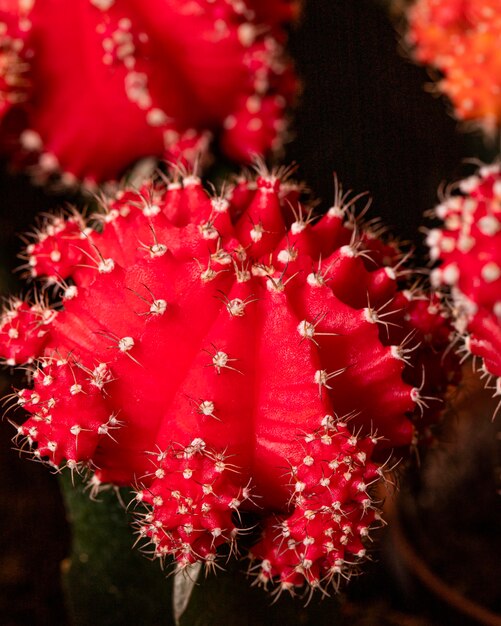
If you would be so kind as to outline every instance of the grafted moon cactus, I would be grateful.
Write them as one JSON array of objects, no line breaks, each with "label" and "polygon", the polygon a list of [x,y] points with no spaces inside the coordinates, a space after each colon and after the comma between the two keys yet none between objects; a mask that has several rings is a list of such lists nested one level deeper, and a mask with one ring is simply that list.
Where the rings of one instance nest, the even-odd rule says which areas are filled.
[{"label": "grafted moon cactus", "polygon": [[285,26],[297,14],[297,3],[292,0],[272,0],[266,4],[258,0],[190,0],[75,0],[69,3],[64,0],[7,0],[0,5],[0,137],[2,150],[13,153],[14,161],[28,164],[41,179],[59,173],[69,184],[76,179],[94,183],[117,178],[138,159],[150,156],[192,162],[196,155],[206,152],[212,135],[217,135],[221,149],[233,160],[248,162],[257,154],[264,154],[281,146],[286,107],[291,104],[296,88],[294,73],[284,53]]},{"label": "grafted moon cactus", "polygon": [[436,286],[445,286],[451,288],[453,319],[465,352],[481,358],[482,366],[488,385],[494,387],[496,395],[501,394],[501,172],[500,165],[482,166],[476,174],[459,182],[459,192],[445,198],[435,209],[435,215],[443,222],[441,227],[430,231],[427,239],[432,259],[441,261],[440,266],[433,271],[432,278]]},{"label": "grafted moon cactus", "polygon": [[76,214],[45,219],[26,249],[26,273],[60,294],[61,304],[50,308],[40,296],[35,306],[16,300],[5,310],[0,327],[1,355],[9,365],[31,363],[32,387],[15,391],[11,400],[30,414],[18,428],[18,437],[27,439],[36,458],[77,471],[90,467],[94,488],[103,483],[138,486],[135,501],[148,509],[139,520],[139,534],[151,543],[154,556],[173,555],[182,566],[200,559],[213,565],[219,545],[235,542],[245,526],[245,511],[262,519],[262,537],[252,550],[252,570],[263,584],[274,579],[290,591],[306,582],[314,587],[349,576],[365,553],[364,539],[380,516],[373,486],[384,476],[384,466],[394,451],[400,457],[424,430],[437,407],[433,396],[443,393],[448,381],[438,360],[448,343],[450,328],[432,301],[419,289],[402,289],[400,283],[408,271],[397,245],[380,239],[379,226],[364,226],[353,217],[354,199],[338,188],[334,205],[323,217],[316,216],[286,169],[269,172],[261,168],[256,177],[242,177],[210,196],[193,173],[150,182],[138,190],[124,189],[87,220]]},{"label": "grafted moon cactus", "polygon": [[416,59],[439,70],[443,76],[437,83],[438,89],[451,100],[456,116],[462,120],[473,120],[482,124],[486,130],[492,131],[501,121],[501,52],[499,44],[501,37],[501,4],[496,0],[419,0],[409,9],[409,30],[408,39],[413,47]]}]

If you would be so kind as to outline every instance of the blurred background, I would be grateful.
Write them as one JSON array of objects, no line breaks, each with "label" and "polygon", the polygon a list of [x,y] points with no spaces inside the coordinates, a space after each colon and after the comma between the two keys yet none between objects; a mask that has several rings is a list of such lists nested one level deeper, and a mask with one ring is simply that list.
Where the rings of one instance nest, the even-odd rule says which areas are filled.
[{"label": "blurred background", "polygon": [[[369,217],[381,216],[395,234],[420,246],[423,212],[434,206],[439,183],[458,178],[468,170],[462,159],[487,151],[478,135],[460,133],[444,102],[425,92],[424,86],[429,80],[425,70],[412,64],[401,51],[398,35],[386,11],[388,3],[368,0],[313,0],[307,2],[300,25],[291,33],[290,48],[304,87],[293,123],[293,139],[287,147],[286,162],[295,161],[300,165],[299,174],[327,209],[333,199],[333,171],[347,190],[369,191],[374,200]],[[471,380],[462,391],[463,410],[451,416],[443,433],[447,447],[427,460],[419,478],[409,477],[401,492],[401,523],[413,537],[418,553],[427,555],[435,571],[499,612],[499,522],[501,517],[496,489],[496,426],[487,417],[492,408]],[[25,461],[11,447],[12,428],[4,421],[0,428],[0,623],[4,626],[20,624],[67,624],[67,617],[60,585],[60,564],[70,550],[70,533],[56,478],[43,466]],[[398,553],[397,538],[386,535],[386,551],[350,589],[338,623],[419,625],[476,623],[445,605],[416,581]],[[4,163],[0,176],[0,283],[3,294],[20,289],[15,271],[20,243],[18,235],[29,228],[38,213],[73,199],[66,196],[52,195],[32,186],[26,177],[9,173]],[[1,382],[3,394],[15,382],[6,373]],[[261,616],[256,608],[255,623],[279,623]],[[472,408],[478,413],[472,426]],[[101,625],[97,613],[94,625]],[[306,611],[303,623],[310,623]]]}]

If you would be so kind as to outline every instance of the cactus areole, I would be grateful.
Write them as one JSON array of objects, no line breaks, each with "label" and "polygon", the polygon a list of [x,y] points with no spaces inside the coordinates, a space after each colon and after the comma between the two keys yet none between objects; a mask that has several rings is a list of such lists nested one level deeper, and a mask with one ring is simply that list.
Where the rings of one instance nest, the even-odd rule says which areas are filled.
[{"label": "cactus areole", "polygon": [[234,161],[249,162],[255,154],[264,154],[281,147],[285,126],[285,112],[295,96],[296,78],[284,51],[287,25],[297,14],[297,3],[292,0],[190,0],[28,0],[5,0],[0,5],[0,149],[11,154],[14,164],[26,165],[41,182],[56,175],[69,184],[79,180],[90,184],[117,178],[137,160],[149,156],[192,162],[196,155],[206,155],[212,137],[216,137],[221,151]]},{"label": "cactus areole", "polygon": [[86,219],[76,213],[46,219],[25,250],[26,273],[60,295],[61,304],[49,308],[40,294],[33,304],[15,299],[6,307],[0,325],[1,355],[9,366],[29,364],[33,385],[13,392],[12,403],[23,407],[30,417],[18,427],[18,437],[27,440],[37,458],[56,466],[90,470],[95,488],[102,483],[137,486],[136,503],[148,510],[138,521],[140,535],[150,542],[155,556],[173,555],[183,565],[202,559],[212,565],[218,545],[238,541],[244,511],[252,511],[262,519],[262,537],[252,549],[252,570],[262,582],[276,580],[289,591],[307,582],[314,587],[349,576],[365,553],[364,539],[380,516],[373,487],[384,475],[384,464],[396,449],[400,455],[416,440],[437,404],[431,396],[444,390],[443,367],[429,367],[448,344],[448,322],[419,289],[402,289],[403,259],[397,245],[381,240],[378,226],[365,226],[353,217],[354,198],[337,188],[334,206],[320,219],[301,199],[301,187],[290,180],[287,169],[270,172],[261,167],[255,177],[242,177],[224,186],[221,194],[208,195],[195,175],[186,173],[146,184],[139,190],[126,189],[103,203],[100,211]]}]

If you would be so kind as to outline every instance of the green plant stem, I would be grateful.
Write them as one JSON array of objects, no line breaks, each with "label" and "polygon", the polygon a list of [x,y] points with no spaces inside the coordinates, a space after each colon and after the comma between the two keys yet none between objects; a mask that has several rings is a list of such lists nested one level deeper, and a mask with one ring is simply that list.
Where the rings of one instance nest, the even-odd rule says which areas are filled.
[{"label": "green plant stem", "polygon": [[[129,523],[130,519],[114,490],[110,489],[98,495],[96,501],[92,501],[82,482],[76,479],[73,487],[69,472],[64,472],[60,479],[72,533],[72,548],[70,557],[63,563],[63,582],[70,619],[73,626],[123,626],[129,624],[142,624],[150,626],[170,626],[174,624],[171,607],[172,582],[166,573],[162,571],[158,562],[151,562],[132,547],[135,538]],[[128,502],[132,498],[127,490],[120,490],[122,501]]]}]

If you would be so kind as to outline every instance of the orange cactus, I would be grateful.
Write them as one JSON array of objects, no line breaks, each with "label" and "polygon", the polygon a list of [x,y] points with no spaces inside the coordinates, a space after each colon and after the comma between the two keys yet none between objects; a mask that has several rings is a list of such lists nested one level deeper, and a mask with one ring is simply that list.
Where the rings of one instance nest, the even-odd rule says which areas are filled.
[{"label": "orange cactus", "polygon": [[415,58],[420,62],[433,66],[441,72],[443,77],[438,83],[438,89],[450,98],[456,115],[460,120],[476,120],[487,130],[497,127],[501,120],[501,5],[498,0],[418,0],[409,13],[410,28],[408,38],[414,49]]}]

